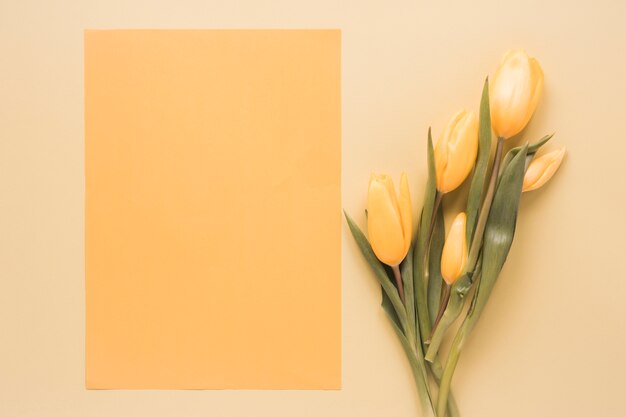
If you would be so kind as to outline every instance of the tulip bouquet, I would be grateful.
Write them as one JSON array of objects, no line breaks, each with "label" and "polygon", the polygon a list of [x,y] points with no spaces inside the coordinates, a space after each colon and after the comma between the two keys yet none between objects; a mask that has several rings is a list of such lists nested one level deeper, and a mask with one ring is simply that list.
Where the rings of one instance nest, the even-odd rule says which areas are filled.
[{"label": "tulip bouquet", "polygon": [[[520,199],[523,192],[534,190],[545,184],[557,170],[564,156],[565,149],[556,150],[535,158],[536,153],[553,135],[548,135],[533,143],[511,148],[504,155],[504,149],[509,139],[520,134],[534,113],[543,88],[543,73],[538,61],[520,50],[512,50],[505,55],[491,82],[487,79],[484,84],[478,117],[472,112],[462,111],[453,116],[434,147],[430,130],[427,135],[428,177],[423,207],[417,225],[417,234],[413,231],[412,208],[407,175],[402,173],[398,194],[389,176],[373,174],[370,179],[366,213],[368,238],[346,213],[346,219],[354,238],[382,288],[382,303],[410,363],[424,416],[457,417],[459,412],[450,390],[451,381],[462,349],[483,311],[509,252],[513,240]],[[442,204],[446,195],[455,190],[469,177],[472,173],[466,209],[454,217],[446,238]],[[452,340],[445,362],[441,360],[440,349],[441,343],[463,311],[467,312]],[[491,164],[492,137],[495,132],[495,155]]]}]

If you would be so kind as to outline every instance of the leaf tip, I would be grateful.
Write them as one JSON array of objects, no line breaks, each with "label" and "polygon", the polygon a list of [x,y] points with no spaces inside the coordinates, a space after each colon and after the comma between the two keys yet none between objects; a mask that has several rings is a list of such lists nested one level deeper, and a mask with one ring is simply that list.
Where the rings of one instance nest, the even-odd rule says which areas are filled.
[{"label": "leaf tip", "polygon": [[344,208],[343,211],[346,220],[351,230],[352,230],[355,225],[355,223],[351,217]]}]

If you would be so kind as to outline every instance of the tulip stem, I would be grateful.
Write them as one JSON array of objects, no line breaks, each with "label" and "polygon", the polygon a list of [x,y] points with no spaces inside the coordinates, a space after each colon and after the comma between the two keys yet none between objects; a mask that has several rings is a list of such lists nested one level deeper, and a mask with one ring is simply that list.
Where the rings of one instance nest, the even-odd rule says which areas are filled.
[{"label": "tulip stem", "polygon": [[[436,360],[431,363],[429,363],[432,374],[437,385],[441,384],[441,379],[443,375],[443,369],[438,357]],[[448,402],[447,411],[448,417],[460,417],[460,413],[452,392],[449,392],[448,398]]]},{"label": "tulip stem", "polygon": [[400,327],[393,325],[393,327],[401,343],[411,367],[412,372],[416,386],[422,409],[422,415],[425,417],[435,417],[433,400],[431,396],[430,391],[425,363],[416,356],[412,346],[408,338],[411,337],[410,332],[405,336]]},{"label": "tulip stem", "polygon": [[[466,280],[465,276],[456,281],[456,282],[451,289],[451,293],[447,305],[437,326],[433,327],[432,335],[428,349],[425,355],[425,359],[431,363],[436,360],[440,346],[447,330],[460,315],[464,306],[465,294],[470,290],[468,285],[468,291],[460,292],[457,286],[460,280]],[[482,272],[482,263],[480,258],[476,269],[473,273],[474,279],[475,280],[479,279]]]},{"label": "tulip stem", "polygon": [[474,271],[478,258],[482,244],[484,232],[494,195],[500,168],[505,138],[498,137],[493,167],[489,183],[474,232],[468,257],[468,261],[466,271]]},{"label": "tulip stem", "polygon": [[402,279],[399,267],[398,265],[395,265],[390,268],[392,268],[398,291],[401,300],[404,304],[405,300],[404,291]]},{"label": "tulip stem", "polygon": [[448,304],[450,297],[451,289],[451,285],[447,284],[443,287],[443,292],[441,298],[439,310],[433,325],[432,328],[431,334],[429,338],[425,344],[430,344],[434,332],[437,328],[440,321]]},{"label": "tulip stem", "polygon": [[451,383],[453,374],[459,359],[460,354],[468,332],[468,322],[465,320],[459,332],[456,336],[451,347],[443,373],[440,382],[439,396],[437,402],[437,417],[445,417],[446,413],[446,407],[450,393]]},{"label": "tulip stem", "polygon": [[455,336],[452,343],[440,382],[439,393],[437,401],[437,417],[445,417],[446,407],[450,393],[452,378],[459,360],[459,357],[469,335],[475,326],[481,312],[484,307],[484,303],[477,306],[476,297],[474,297],[470,306],[467,314]]}]

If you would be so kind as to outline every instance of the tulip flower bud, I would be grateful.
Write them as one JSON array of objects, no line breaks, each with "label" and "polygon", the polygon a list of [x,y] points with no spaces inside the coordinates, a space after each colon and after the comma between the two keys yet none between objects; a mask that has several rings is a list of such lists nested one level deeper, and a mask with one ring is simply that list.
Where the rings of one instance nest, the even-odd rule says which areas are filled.
[{"label": "tulip flower bud", "polygon": [[455,114],[437,142],[434,150],[437,190],[442,193],[447,193],[455,189],[462,184],[469,174],[473,167],[476,159],[478,147],[478,120],[476,116],[473,112],[467,112],[463,110]]},{"label": "tulip flower bud", "polygon": [[523,192],[530,191],[537,189],[544,185],[554,174],[558,169],[562,161],[565,154],[565,147],[545,154],[544,155],[533,160],[526,171],[523,182]]},{"label": "tulip flower bud", "polygon": [[456,217],[448,234],[443,248],[441,260],[441,273],[443,278],[448,285],[452,285],[464,272],[466,266],[467,258],[466,225],[466,214],[462,211]]},{"label": "tulip flower bud", "polygon": [[543,72],[537,60],[529,57],[524,50],[511,50],[505,54],[497,71],[491,81],[490,90],[490,103],[492,127],[497,136],[501,138],[509,138],[517,134],[526,126],[534,112],[540,98],[543,86]]},{"label": "tulip flower bud", "polygon": [[403,172],[400,182],[400,192],[397,198],[392,179],[387,175],[372,175],[369,186],[368,201],[368,234],[370,243],[375,254],[384,263],[391,266],[397,266],[405,257],[411,243],[412,219],[412,209],[407,176]]}]

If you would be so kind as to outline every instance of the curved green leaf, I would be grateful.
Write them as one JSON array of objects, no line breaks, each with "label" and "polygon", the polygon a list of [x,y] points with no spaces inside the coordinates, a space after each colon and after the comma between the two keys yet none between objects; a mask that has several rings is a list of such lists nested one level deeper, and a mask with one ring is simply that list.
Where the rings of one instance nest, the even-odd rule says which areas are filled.
[{"label": "curved green leaf", "polygon": [[[460,412],[457,403],[451,391],[448,396],[448,401],[447,412],[446,417],[460,417]],[[431,363],[429,361],[429,366],[433,375],[435,382],[439,385],[443,374],[443,369],[441,364],[438,359]]]},{"label": "curved green leaf", "polygon": [[[554,136],[554,133],[544,136],[536,142],[531,145],[528,145],[527,156],[531,157],[545,144]],[[503,174],[506,167],[517,154],[521,150],[523,149],[523,146],[519,146],[511,149],[507,153],[502,163],[502,170],[500,175],[500,179]]]},{"label": "curved green leaf", "polygon": [[390,320],[391,320],[392,324],[402,329],[402,325],[398,316],[392,304],[383,287],[381,285],[381,305]]},{"label": "curved green leaf", "polygon": [[399,326],[392,320],[392,326],[397,335],[409,361],[416,385],[422,409],[422,415],[425,417],[435,417],[433,405],[428,382],[427,373],[424,362],[417,359],[414,354],[411,344]]},{"label": "curved green leaf", "polygon": [[374,275],[388,298],[396,314],[402,329],[409,334],[413,334],[412,331],[408,331],[408,325],[406,312],[397,290],[391,281],[382,264],[375,255],[368,240],[360,229],[348,214],[344,210],[344,214],[351,232],[364,257],[374,272]]},{"label": "curved green leaf", "polygon": [[487,179],[487,170],[491,151],[492,137],[489,97],[489,86],[487,77],[484,84],[480,105],[479,117],[478,154],[469,192],[466,212],[467,218],[466,236],[467,242],[471,242],[478,217],[478,212],[483,199],[483,195]]},{"label": "curved green leaf", "polygon": [[438,313],[441,295],[443,279],[441,273],[441,258],[445,236],[445,231],[443,213],[443,209],[440,205],[438,209],[430,245],[429,255],[428,284],[428,306],[431,325],[432,325]]},{"label": "curved green leaf", "polygon": [[417,329],[416,334],[421,334],[421,340],[424,341],[429,337],[431,329],[429,316],[427,294],[426,268],[425,259],[429,244],[429,231],[432,220],[435,203],[437,198],[435,165],[434,158],[434,152],[431,129],[428,133],[427,149],[428,169],[428,178],[426,186],[424,202],[420,220],[413,260],[414,286],[416,309],[416,325]]},{"label": "curved green leaf", "polygon": [[473,322],[477,320],[487,301],[507,257],[514,237],[525,168],[526,158],[528,151],[528,145],[522,147],[505,168],[496,192],[485,230],[482,261],[482,273],[475,296],[475,301],[469,313]]},{"label": "curved green leaf", "polygon": [[[415,381],[424,416],[434,417],[433,405],[429,388],[426,367],[422,356],[417,357],[412,341],[414,329],[408,325],[406,312],[396,288],[392,283],[383,265],[376,257],[366,237],[349,215],[344,211],[346,219],[352,234],[366,260],[370,265],[382,289],[382,306],[390,319],[392,326],[398,337],[409,361]],[[410,259],[404,262],[410,264]],[[407,270],[405,275],[411,271]]]},{"label": "curved green leaf", "polygon": [[504,169],[500,182],[497,188],[486,225],[483,243],[482,270],[477,289],[468,313],[457,333],[452,343],[440,385],[439,395],[437,405],[437,413],[441,417],[445,412],[452,379],[462,348],[484,309],[500,272],[508,255],[514,236],[525,167],[528,145],[521,148]]},{"label": "curved green leaf", "polygon": [[[416,318],[413,282],[413,256],[414,246],[412,243],[404,260],[400,266],[401,274],[404,288],[405,300],[405,308],[407,315],[408,324],[411,329],[416,329]],[[417,342],[413,335],[411,342],[416,344]],[[410,333],[415,336],[416,332],[415,331]]]}]

